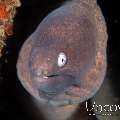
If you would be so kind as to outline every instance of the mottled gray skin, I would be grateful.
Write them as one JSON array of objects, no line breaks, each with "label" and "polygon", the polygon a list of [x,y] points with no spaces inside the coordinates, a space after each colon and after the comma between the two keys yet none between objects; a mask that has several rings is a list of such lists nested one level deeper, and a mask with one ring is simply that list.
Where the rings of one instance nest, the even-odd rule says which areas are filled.
[{"label": "mottled gray skin", "polygon": [[[92,2],[89,0],[82,1],[74,0],[76,1],[69,2],[63,5],[59,8],[55,10],[46,17],[39,25],[35,31],[25,42],[20,52],[17,64],[18,77],[23,85],[28,91],[31,94],[40,101],[55,106],[67,105],[82,102],[88,99],[94,95],[100,87],[104,79],[106,68],[106,49],[107,37],[105,23],[99,8],[94,0]],[[60,52],[64,52],[67,56],[67,64],[60,68],[57,64],[57,57]],[[49,76],[51,77],[45,78],[42,76]]]}]

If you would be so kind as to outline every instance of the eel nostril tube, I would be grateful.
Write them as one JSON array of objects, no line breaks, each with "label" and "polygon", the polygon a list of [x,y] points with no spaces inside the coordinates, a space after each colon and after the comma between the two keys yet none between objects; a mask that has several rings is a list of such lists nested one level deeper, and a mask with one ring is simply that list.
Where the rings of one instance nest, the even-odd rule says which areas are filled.
[{"label": "eel nostril tube", "polygon": [[[43,106],[38,108],[41,109],[46,117],[46,120],[67,120],[74,113],[78,106],[78,104],[83,102],[91,98],[98,91],[100,87],[103,82],[106,72],[106,68],[107,64],[106,59],[107,34],[106,26],[104,18],[98,5],[97,4],[96,0],[73,0],[68,2],[55,10],[48,15],[39,25],[35,31],[25,42],[22,47],[18,58],[17,65],[17,70],[18,76],[22,84],[25,88],[37,102],[33,102],[38,106],[41,105]],[[43,68],[41,69],[37,68]]]},{"label": "eel nostril tube", "polygon": [[47,77],[48,75],[48,70],[42,69],[40,68],[36,70],[34,68],[32,71],[33,74],[38,77]]}]

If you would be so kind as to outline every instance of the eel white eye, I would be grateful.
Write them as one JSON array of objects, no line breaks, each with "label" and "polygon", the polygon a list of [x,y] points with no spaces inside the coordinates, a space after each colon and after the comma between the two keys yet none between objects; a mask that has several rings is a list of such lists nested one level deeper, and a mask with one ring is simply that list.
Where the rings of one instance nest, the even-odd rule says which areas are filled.
[{"label": "eel white eye", "polygon": [[67,58],[65,54],[62,52],[60,54],[59,52],[57,64],[59,67],[63,67],[66,63],[67,62]]}]

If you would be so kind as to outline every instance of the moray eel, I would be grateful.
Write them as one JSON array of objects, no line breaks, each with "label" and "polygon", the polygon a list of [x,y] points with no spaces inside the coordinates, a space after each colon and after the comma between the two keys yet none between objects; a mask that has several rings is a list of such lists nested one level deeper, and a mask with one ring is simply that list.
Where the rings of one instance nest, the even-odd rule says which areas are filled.
[{"label": "moray eel", "polygon": [[46,16],[36,29],[28,38],[23,45],[20,51],[17,63],[17,69],[18,77],[24,87],[31,95],[42,103],[43,103],[55,106],[63,106],[72,104],[76,103],[80,103],[85,101],[92,97],[99,89],[103,82],[106,71],[106,65],[107,67],[106,58],[107,36],[105,20],[99,7],[97,4],[96,0],[75,0],[67,2]]}]

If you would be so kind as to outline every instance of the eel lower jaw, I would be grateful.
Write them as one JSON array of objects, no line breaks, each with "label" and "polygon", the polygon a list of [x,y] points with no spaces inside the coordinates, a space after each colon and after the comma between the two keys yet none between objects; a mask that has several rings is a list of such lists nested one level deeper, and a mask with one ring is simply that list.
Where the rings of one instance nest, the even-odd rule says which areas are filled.
[{"label": "eel lower jaw", "polygon": [[57,107],[61,107],[71,105],[79,104],[80,102],[79,98],[77,101],[77,99],[73,99],[59,100],[49,100],[42,98],[38,98],[39,102],[43,104],[45,104],[49,106]]},{"label": "eel lower jaw", "polygon": [[[77,105],[82,102],[82,99],[80,97],[76,96],[76,98],[73,94],[72,96],[73,93],[69,92],[69,89],[68,91],[64,91],[65,93],[64,92],[65,95],[70,96],[70,98],[66,98],[66,99],[59,100],[59,97],[58,99],[54,98],[56,99],[46,99],[42,97],[39,96],[38,98],[40,102],[46,105],[56,107],[61,107],[71,105]],[[54,93],[49,93],[52,94],[56,94]],[[73,87],[75,87],[74,85]]]},{"label": "eel lower jaw", "polygon": [[[56,99],[46,99],[42,97],[39,96],[38,99],[40,102],[41,103],[45,104],[49,106],[59,107],[71,105],[75,104],[79,104],[81,100],[80,99],[78,96],[76,99],[68,98],[62,100]],[[42,77],[45,81],[44,82],[48,81],[49,78],[59,77],[61,74],[49,74],[51,75],[46,75],[45,77],[45,75]],[[41,90],[41,92],[43,92],[47,95],[48,94],[49,95],[53,95],[57,93],[53,92],[46,92]],[[71,95],[73,96],[75,96],[70,93],[69,95],[69,92],[68,91],[70,90],[66,91],[67,92],[64,91],[67,96],[71,96]],[[75,84],[75,86],[73,83],[72,89],[77,88],[75,87],[79,88],[79,86]]]}]

